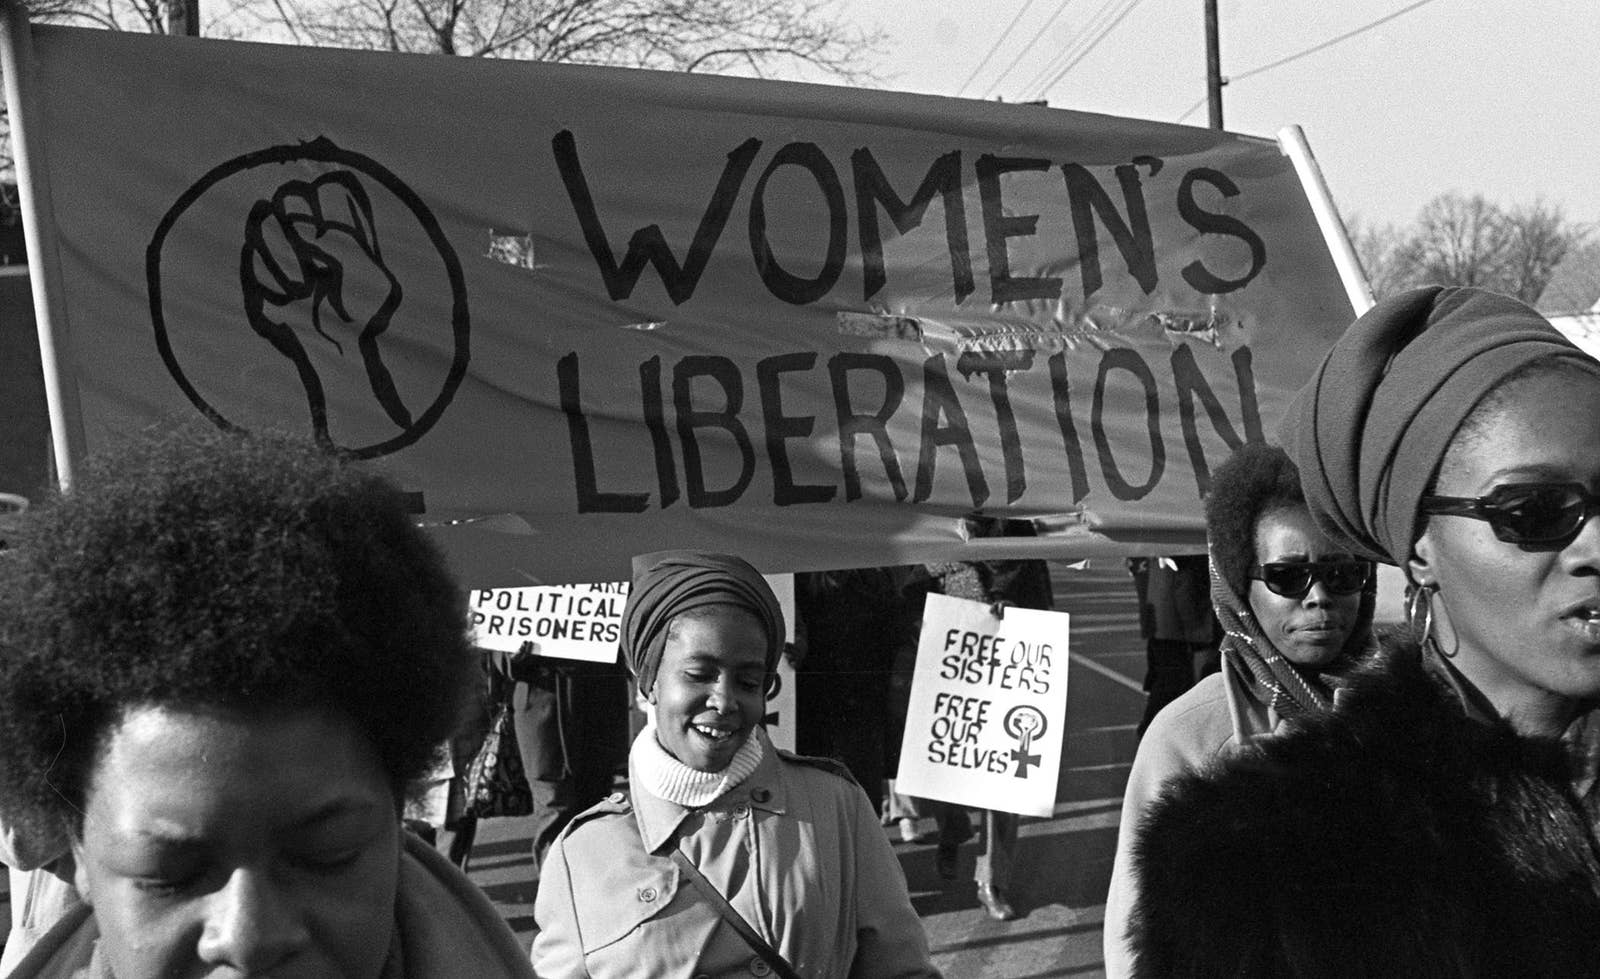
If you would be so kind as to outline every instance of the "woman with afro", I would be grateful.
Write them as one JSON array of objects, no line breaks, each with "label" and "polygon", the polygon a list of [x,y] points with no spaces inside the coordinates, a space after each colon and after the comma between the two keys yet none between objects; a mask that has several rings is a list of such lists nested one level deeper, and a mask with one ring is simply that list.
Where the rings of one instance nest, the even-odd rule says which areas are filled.
[{"label": "woman with afro", "polygon": [[1216,472],[1205,504],[1213,606],[1224,631],[1221,671],[1205,678],[1157,714],[1139,745],[1127,785],[1105,918],[1104,939],[1108,977],[1124,977],[1134,969],[1125,934],[1140,889],[1133,873],[1133,843],[1142,817],[1174,774],[1198,770],[1277,730],[1289,719],[1329,711],[1342,674],[1373,651],[1371,627],[1376,595],[1372,564],[1333,544],[1313,523],[1294,463],[1281,448],[1259,443],[1242,445]]},{"label": "woman with afro", "polygon": [[473,673],[462,597],[438,554],[412,523],[400,492],[387,481],[289,438],[178,431],[148,435],[88,464],[71,492],[28,514],[24,534],[0,564],[0,781],[0,810],[25,834],[69,840],[74,880],[85,905],[50,929],[11,975],[137,978],[184,975],[288,975],[356,979],[531,976],[515,938],[490,904],[457,869],[400,828],[407,783],[428,770]]}]

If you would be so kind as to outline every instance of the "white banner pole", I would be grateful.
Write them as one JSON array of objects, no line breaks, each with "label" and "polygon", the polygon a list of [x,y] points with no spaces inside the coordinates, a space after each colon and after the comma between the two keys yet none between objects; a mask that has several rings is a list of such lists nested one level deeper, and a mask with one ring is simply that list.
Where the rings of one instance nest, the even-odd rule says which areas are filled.
[{"label": "white banner pole", "polygon": [[1329,248],[1343,284],[1357,316],[1366,312],[1375,302],[1373,294],[1348,235],[1347,230],[1338,213],[1321,171],[1314,157],[1301,127],[1296,124],[1279,129],[1278,138],[1281,149],[1292,161],[1312,208],[1322,234]]},{"label": "white banner pole", "polygon": [[76,460],[83,456],[84,432],[75,375],[64,365],[71,355],[63,302],[63,292],[46,163],[40,141],[33,135],[30,89],[32,78],[31,28],[22,0],[0,0],[0,58],[25,238],[58,481],[63,490],[70,489]]}]

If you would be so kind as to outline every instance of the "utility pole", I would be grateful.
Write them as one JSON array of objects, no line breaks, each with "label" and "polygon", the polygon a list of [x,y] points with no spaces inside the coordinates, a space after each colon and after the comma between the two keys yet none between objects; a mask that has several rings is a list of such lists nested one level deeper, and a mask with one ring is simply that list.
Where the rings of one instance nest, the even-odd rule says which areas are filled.
[{"label": "utility pole", "polygon": [[200,36],[199,0],[168,0],[168,34],[175,35]]},{"label": "utility pole", "polygon": [[1222,95],[1222,87],[1225,83],[1221,75],[1217,4],[1216,0],[1204,0],[1207,61],[1207,87],[1209,110],[1209,128],[1216,130],[1223,130]]}]

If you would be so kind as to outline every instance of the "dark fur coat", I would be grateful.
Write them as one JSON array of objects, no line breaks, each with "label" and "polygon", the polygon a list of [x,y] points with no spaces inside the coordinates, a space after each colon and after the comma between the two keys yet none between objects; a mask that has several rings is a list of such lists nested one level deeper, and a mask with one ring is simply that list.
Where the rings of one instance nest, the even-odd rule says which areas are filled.
[{"label": "dark fur coat", "polygon": [[1142,886],[1131,929],[1141,977],[1439,977],[1600,976],[1600,863],[1590,819],[1571,793],[1567,755],[1558,743],[1519,737],[1507,725],[1469,721],[1450,688],[1425,673],[1416,647],[1389,649],[1356,678],[1337,712],[1311,719],[1210,771],[1173,780],[1142,824],[1135,859]]}]

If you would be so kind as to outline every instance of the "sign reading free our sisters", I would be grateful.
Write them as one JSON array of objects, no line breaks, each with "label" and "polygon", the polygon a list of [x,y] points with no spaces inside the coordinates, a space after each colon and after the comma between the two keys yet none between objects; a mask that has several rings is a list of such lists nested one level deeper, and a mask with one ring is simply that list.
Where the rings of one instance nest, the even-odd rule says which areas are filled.
[{"label": "sign reading free our sisters", "polygon": [[1044,817],[1052,815],[1062,754],[1067,691],[1069,614],[1009,607],[999,619],[982,603],[932,594],[927,598],[896,787],[904,793],[981,808]]}]

